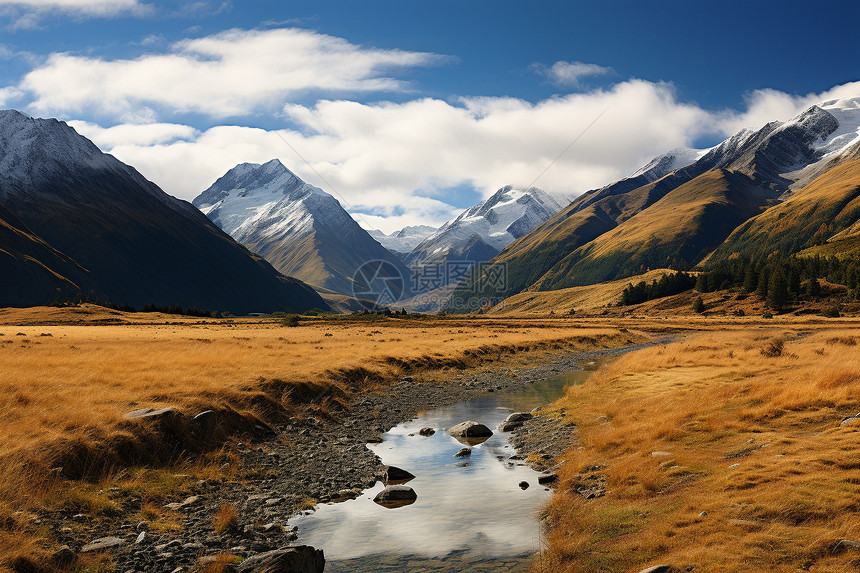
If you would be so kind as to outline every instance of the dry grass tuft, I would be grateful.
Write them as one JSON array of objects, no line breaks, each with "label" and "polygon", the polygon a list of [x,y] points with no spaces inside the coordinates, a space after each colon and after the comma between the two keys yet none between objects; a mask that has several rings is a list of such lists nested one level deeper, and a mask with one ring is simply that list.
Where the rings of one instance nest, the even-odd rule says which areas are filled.
[{"label": "dry grass tuft", "polygon": [[213,522],[215,533],[219,534],[238,529],[238,510],[233,506],[229,504],[222,504],[214,517]]}]

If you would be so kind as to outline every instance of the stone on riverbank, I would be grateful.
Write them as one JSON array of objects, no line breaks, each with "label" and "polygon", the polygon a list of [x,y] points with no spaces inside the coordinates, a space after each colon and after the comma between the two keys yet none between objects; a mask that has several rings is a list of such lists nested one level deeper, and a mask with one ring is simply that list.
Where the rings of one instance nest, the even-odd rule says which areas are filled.
[{"label": "stone on riverbank", "polygon": [[238,573],[324,573],[325,561],[323,551],[304,545],[271,551],[248,558],[235,568]]},{"label": "stone on riverbank", "polygon": [[511,413],[498,427],[499,432],[509,432],[521,426],[526,421],[530,420],[533,416],[531,413],[523,413]]}]

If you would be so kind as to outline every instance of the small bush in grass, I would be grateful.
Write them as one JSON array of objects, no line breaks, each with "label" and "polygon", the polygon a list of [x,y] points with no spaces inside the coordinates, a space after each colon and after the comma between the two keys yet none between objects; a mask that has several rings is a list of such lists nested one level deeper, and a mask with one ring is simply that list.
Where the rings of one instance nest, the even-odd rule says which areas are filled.
[{"label": "small bush in grass", "polygon": [[775,338],[763,347],[760,351],[763,356],[768,357],[777,357],[782,355],[784,347],[784,340],[781,338]]},{"label": "small bush in grass", "polygon": [[693,311],[697,313],[702,313],[705,309],[705,305],[701,297],[698,297],[694,300],[693,305]]},{"label": "small bush in grass", "polygon": [[299,326],[300,322],[298,315],[293,314],[289,315],[281,321],[281,325],[287,327],[295,327]]},{"label": "small bush in grass", "polygon": [[213,520],[213,525],[216,533],[219,534],[237,529],[238,525],[238,512],[236,508],[229,504],[222,504]]},{"label": "small bush in grass", "polygon": [[838,307],[834,306],[829,307],[821,312],[821,316],[829,318],[840,318],[840,312]]},{"label": "small bush in grass", "polygon": [[762,318],[767,319],[771,319],[773,318],[773,314],[771,312],[767,311],[762,314]]}]

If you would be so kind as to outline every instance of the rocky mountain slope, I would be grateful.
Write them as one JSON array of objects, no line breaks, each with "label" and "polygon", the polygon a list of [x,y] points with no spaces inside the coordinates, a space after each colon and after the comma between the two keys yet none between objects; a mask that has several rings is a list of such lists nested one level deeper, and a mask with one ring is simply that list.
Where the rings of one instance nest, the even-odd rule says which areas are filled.
[{"label": "rocky mountain slope", "polygon": [[[290,171],[278,159],[262,164],[245,163],[234,167],[196,198],[192,202],[220,228],[244,245],[267,260],[280,272],[300,279],[320,289],[339,294],[353,295],[355,287],[353,278],[361,266],[372,261],[381,261],[404,278],[402,282],[408,286],[408,271],[400,260],[376,241],[344,210],[336,199],[318,188],[306,183]],[[403,292],[395,292],[395,298],[401,297]]]},{"label": "rocky mountain slope", "polygon": [[[313,290],[299,281],[282,276],[269,265],[227,236],[190,204],[171,197],[132,168],[100,150],[65,123],[52,119],[34,119],[14,110],[0,111],[0,203],[17,223],[8,221],[1,248],[5,250],[14,225],[16,241],[32,235],[41,252],[33,258],[77,286],[73,288],[61,281],[61,297],[79,290],[85,297],[91,291],[115,303],[142,306],[149,303],[227,311],[237,314],[283,310],[300,310],[325,304]],[[0,286],[0,304],[49,303],[57,296],[22,299],[13,282]],[[31,273],[33,290],[54,293],[57,277],[44,282]],[[20,274],[14,274],[17,281],[24,280]]]}]

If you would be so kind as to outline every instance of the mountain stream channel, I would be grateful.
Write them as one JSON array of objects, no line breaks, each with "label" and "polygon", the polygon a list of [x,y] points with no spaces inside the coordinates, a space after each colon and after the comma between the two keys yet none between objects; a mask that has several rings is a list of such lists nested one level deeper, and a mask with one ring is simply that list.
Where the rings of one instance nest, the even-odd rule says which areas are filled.
[{"label": "mountain stream channel", "polygon": [[[404,573],[433,572],[525,572],[541,547],[538,511],[551,495],[551,490],[537,482],[543,474],[525,464],[525,455],[516,453],[510,434],[497,428],[512,412],[529,412],[559,398],[567,385],[583,383],[612,353],[582,359],[579,370],[507,390],[426,411],[382,434],[380,443],[366,446],[386,464],[405,470],[417,476],[406,483],[418,494],[414,502],[390,509],[374,502],[374,497],[386,487],[380,481],[349,502],[323,504],[288,521],[297,528],[298,541],[325,550],[327,573],[391,572]],[[470,446],[449,435],[445,430],[470,419],[493,429],[492,437],[471,447],[470,455],[461,450]],[[419,432],[428,427],[436,432],[428,436]]]},{"label": "mountain stream channel", "polygon": [[[542,547],[538,512],[552,492],[537,480],[554,467],[556,457],[576,444],[576,429],[547,416],[535,416],[513,432],[500,432],[497,427],[511,412],[529,412],[560,398],[566,385],[583,383],[594,370],[618,355],[656,343],[635,345],[605,350],[544,355],[536,364],[521,368],[499,365],[479,370],[452,371],[446,380],[414,382],[409,376],[379,392],[362,393],[347,409],[332,411],[326,417],[302,416],[292,418],[263,440],[235,442],[236,478],[200,480],[190,488],[191,497],[167,505],[182,522],[181,529],[158,532],[144,522],[100,520],[89,525],[72,515],[42,516],[53,523],[60,542],[72,547],[109,540],[116,572],[190,571],[222,552],[246,559],[286,546],[307,545],[324,550],[326,573],[525,572]],[[418,495],[412,504],[389,509],[372,501],[383,488],[385,465],[396,466],[416,476],[406,484]],[[447,433],[452,426],[471,419],[493,430],[491,438],[472,446],[470,455],[454,456],[466,446]],[[226,504],[235,508],[239,519],[234,529],[213,533],[213,518]],[[428,436],[419,432],[426,427],[436,431]]]}]

